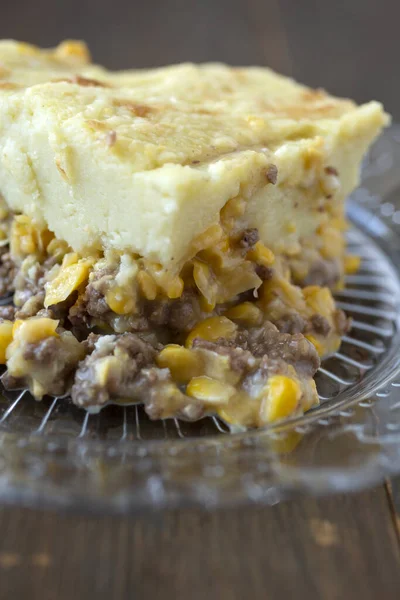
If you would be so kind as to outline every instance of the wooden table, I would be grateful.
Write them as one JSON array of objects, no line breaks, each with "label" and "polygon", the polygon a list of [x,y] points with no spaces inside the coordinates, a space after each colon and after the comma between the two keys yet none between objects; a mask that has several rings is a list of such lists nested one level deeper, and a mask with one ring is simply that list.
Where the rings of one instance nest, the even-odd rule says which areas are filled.
[{"label": "wooden table", "polygon": [[317,499],[306,498],[260,509],[207,512],[187,510],[126,518],[81,516],[8,508],[0,509],[0,599],[82,600],[92,598],[99,600],[147,599],[234,600],[284,600],[294,598],[333,600],[352,598],[395,600],[399,599],[400,579],[399,523],[395,511],[395,498],[387,484],[365,493]]},{"label": "wooden table", "polygon": [[[400,484],[396,481],[363,493],[319,499],[303,498],[268,508],[207,513],[191,510],[137,516],[129,518],[94,517],[10,508],[0,508],[0,600],[27,598],[44,600],[153,598],[202,600],[225,599],[340,599],[354,598],[390,600],[400,598]],[[0,23],[0,37],[13,37],[48,46],[67,36],[87,39],[97,60],[113,67],[149,66],[185,60],[220,60],[238,64],[266,64],[315,86],[323,86],[337,94],[348,95],[360,101],[378,97],[395,116],[400,118],[400,86],[397,73],[400,3],[396,0],[353,0],[330,2],[319,0],[162,0],[137,3],[131,0],[55,2],[51,0],[8,2]]]}]

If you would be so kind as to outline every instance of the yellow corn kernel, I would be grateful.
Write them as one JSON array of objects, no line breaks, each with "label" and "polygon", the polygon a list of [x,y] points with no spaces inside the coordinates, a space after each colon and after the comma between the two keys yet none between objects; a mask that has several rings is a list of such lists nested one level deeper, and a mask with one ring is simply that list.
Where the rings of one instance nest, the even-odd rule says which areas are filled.
[{"label": "yellow corn kernel", "polygon": [[110,373],[118,364],[118,359],[114,356],[106,356],[97,361],[94,366],[95,374],[95,381],[97,385],[104,387],[108,386],[107,385]]},{"label": "yellow corn kernel", "polygon": [[176,276],[168,282],[166,283],[165,288],[168,298],[173,299],[179,298],[182,294],[184,289],[184,282],[180,276]]},{"label": "yellow corn kernel", "polygon": [[59,260],[63,259],[66,254],[67,254],[69,249],[68,244],[64,241],[53,238],[47,246],[46,250],[49,255],[54,257]]},{"label": "yellow corn kernel", "polygon": [[246,258],[260,265],[266,266],[270,266],[274,263],[275,257],[272,251],[267,248],[261,241],[258,241],[251,250],[247,253]]},{"label": "yellow corn kernel", "polygon": [[17,215],[12,222],[11,231],[11,254],[16,257],[35,253],[38,248],[38,232],[37,228],[33,226],[31,219],[25,215]]},{"label": "yellow corn kernel", "polygon": [[77,253],[75,252],[71,252],[66,254],[63,258],[62,265],[65,268],[70,266],[78,262],[79,261],[79,257]]},{"label": "yellow corn kernel", "polygon": [[30,343],[34,343],[39,341],[48,337],[58,337],[56,330],[60,321],[44,317],[34,317],[29,319],[16,321],[13,328],[13,339]]},{"label": "yellow corn kernel", "polygon": [[268,380],[266,398],[262,401],[263,422],[273,422],[291,415],[297,408],[301,395],[301,389],[299,383],[293,379],[283,375],[274,375]]},{"label": "yellow corn kernel", "polygon": [[191,347],[195,338],[201,338],[210,341],[215,341],[221,337],[231,339],[235,336],[237,329],[237,325],[227,318],[223,316],[216,316],[208,318],[196,325],[187,337],[185,345],[188,349]]},{"label": "yellow corn kernel", "polygon": [[137,279],[140,290],[143,296],[148,300],[154,300],[157,295],[157,286],[153,279],[149,274],[142,270],[140,270],[137,275]]},{"label": "yellow corn kernel", "polygon": [[229,200],[221,210],[221,221],[224,226],[228,226],[233,224],[239,218],[244,214],[246,207],[246,201],[243,197],[239,196]]},{"label": "yellow corn kernel", "polygon": [[218,290],[218,285],[214,275],[210,267],[205,263],[195,259],[193,262],[193,277],[197,287],[210,306],[212,306],[211,310],[215,307]]},{"label": "yellow corn kernel", "polygon": [[62,59],[77,59],[81,63],[89,63],[91,59],[89,51],[85,43],[80,41],[72,40],[65,40],[58,45],[54,52],[56,57]]},{"label": "yellow corn kernel", "polygon": [[64,260],[56,277],[46,284],[45,287],[46,292],[44,305],[46,308],[50,306],[61,302],[65,300],[76,290],[87,281],[92,264],[91,260],[82,259],[76,263],[68,264],[67,254],[64,259],[69,266],[64,266]]},{"label": "yellow corn kernel", "polygon": [[308,286],[303,289],[303,293],[307,306],[315,313],[320,314],[324,316],[329,317],[335,309],[335,304],[331,292],[328,288],[324,287],[314,286]]},{"label": "yellow corn kernel", "polygon": [[54,239],[54,234],[50,231],[48,229],[44,229],[39,231],[37,235],[38,239],[38,245],[41,252],[45,252],[49,244]]},{"label": "yellow corn kernel", "polygon": [[109,290],[106,294],[106,301],[111,310],[117,314],[121,315],[125,315],[134,312],[136,308],[136,303],[134,295],[131,293],[127,293],[127,290],[121,287],[117,286]]},{"label": "yellow corn kernel", "polygon": [[338,257],[342,254],[344,246],[344,238],[342,232],[332,227],[327,227],[322,234],[322,238],[323,244],[320,250],[322,256],[329,259]]},{"label": "yellow corn kernel", "polygon": [[199,304],[202,311],[205,312],[211,313],[214,309],[216,304],[216,302],[211,303],[210,304],[204,296],[200,296],[199,300]]},{"label": "yellow corn kernel", "polygon": [[355,273],[359,270],[361,262],[361,258],[359,256],[353,255],[347,255],[344,259],[344,269],[346,274],[353,274]]},{"label": "yellow corn kernel", "polygon": [[18,329],[23,323],[24,322],[22,319],[18,319],[13,322],[13,327],[12,332],[14,338],[15,336],[15,334]]},{"label": "yellow corn kernel", "polygon": [[161,264],[148,261],[146,263],[146,268],[150,275],[158,286],[164,291],[168,298],[173,299],[178,298],[182,295],[184,287],[184,280],[178,275],[172,275],[163,268]]},{"label": "yellow corn kernel", "polygon": [[286,226],[286,230],[288,233],[292,233],[296,232],[297,228],[296,224],[292,221],[290,222],[288,222]]},{"label": "yellow corn kernel", "polygon": [[205,248],[211,247],[217,244],[223,237],[224,233],[220,224],[219,223],[215,223],[208,228],[193,241],[191,250],[192,256],[198,252]]},{"label": "yellow corn kernel", "polygon": [[303,388],[304,393],[302,400],[302,407],[303,411],[307,411],[314,406],[319,406],[319,398],[315,380],[311,378],[305,382],[305,389]]},{"label": "yellow corn kernel", "polygon": [[333,291],[337,292],[341,291],[345,289],[345,283],[342,279],[335,283],[334,285],[332,289],[333,289]]},{"label": "yellow corn kernel", "polygon": [[1,221],[5,220],[8,216],[9,215],[9,211],[7,207],[2,204],[0,204],[0,219]]},{"label": "yellow corn kernel", "polygon": [[13,337],[13,322],[6,320],[0,323],[0,364],[4,364],[6,361],[6,352],[7,348],[12,341]]},{"label": "yellow corn kernel", "polygon": [[277,277],[277,276],[272,279],[264,282],[261,288],[259,295],[263,304],[267,310],[270,310],[270,305],[274,303],[277,298],[285,305],[292,308],[295,308],[298,312],[303,313],[306,309],[306,305],[304,299],[302,290],[282,277]]},{"label": "yellow corn kernel", "polygon": [[168,368],[174,380],[179,383],[185,383],[189,381],[200,374],[202,370],[202,362],[199,356],[198,356],[192,351],[176,344],[169,344],[159,353],[156,359],[157,365],[161,368]]},{"label": "yellow corn kernel", "polygon": [[186,389],[186,394],[212,405],[224,405],[228,404],[231,397],[236,393],[236,389],[232,386],[226,383],[204,376],[201,376],[192,378]]},{"label": "yellow corn kernel", "polygon": [[324,356],[326,354],[326,350],[325,345],[312,335],[305,335],[305,336],[314,346],[317,352],[320,357]]},{"label": "yellow corn kernel", "polygon": [[258,325],[262,322],[263,316],[262,312],[254,303],[250,302],[245,302],[229,309],[224,315],[234,321],[238,321],[248,326],[253,326]]},{"label": "yellow corn kernel", "polygon": [[330,226],[343,232],[348,230],[349,228],[349,223],[345,217],[341,216],[337,217],[332,217],[329,221]]}]

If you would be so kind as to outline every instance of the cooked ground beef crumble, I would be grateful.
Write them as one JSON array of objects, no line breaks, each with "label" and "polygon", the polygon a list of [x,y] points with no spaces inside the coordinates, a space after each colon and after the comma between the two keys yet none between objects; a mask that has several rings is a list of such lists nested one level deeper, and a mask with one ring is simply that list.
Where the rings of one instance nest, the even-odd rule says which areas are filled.
[{"label": "cooked ground beef crumble", "polygon": [[[254,427],[306,409],[318,401],[313,377],[320,364],[318,344],[329,349],[330,340],[336,344],[350,323],[342,311],[314,312],[304,309],[304,299],[296,307],[296,287],[292,306],[287,299],[286,280],[277,278],[275,267],[255,263],[254,272],[266,290],[261,293],[254,287],[238,294],[233,302],[217,304],[210,312],[193,281],[177,297],[154,294],[147,297],[135,294],[135,309],[116,312],[110,306],[107,295],[118,278],[117,266],[102,266],[93,269],[88,282],[54,305],[46,303],[46,283],[57,275],[63,255],[51,254],[30,255],[14,260],[7,245],[0,252],[0,294],[14,293],[14,305],[0,306],[0,325],[10,340],[6,356],[8,370],[2,381],[7,388],[28,387],[34,396],[70,394],[74,403],[94,412],[110,402],[142,402],[151,419],[177,417],[194,421],[208,414],[217,414],[232,426]],[[319,260],[308,272],[302,284],[332,284],[338,280],[337,263]],[[258,229],[247,229],[235,237],[234,243],[239,256],[246,257],[259,243]],[[275,397],[283,398],[291,410],[274,407]]]}]

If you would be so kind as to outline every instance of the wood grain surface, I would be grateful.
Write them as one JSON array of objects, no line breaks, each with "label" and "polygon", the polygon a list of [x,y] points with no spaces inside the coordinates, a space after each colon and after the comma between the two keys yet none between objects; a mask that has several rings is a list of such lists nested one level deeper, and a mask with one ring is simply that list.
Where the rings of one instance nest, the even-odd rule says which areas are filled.
[{"label": "wood grain surface", "polygon": [[[200,511],[166,512],[129,518],[93,517],[0,507],[0,600],[21,599],[61,600],[100,599],[181,599],[201,600],[270,599],[344,600],[354,598],[391,600],[400,598],[400,555],[399,551],[400,483],[396,481],[361,494],[317,499],[301,498],[269,508],[207,513]],[[4,3],[0,25],[0,37],[10,37],[49,46],[66,37],[87,39],[96,60],[114,68],[145,67],[189,60],[198,61],[220,60],[235,64],[266,64],[305,82],[360,101],[379,97],[396,118],[400,118],[400,86],[397,70],[400,3],[396,0],[351,0],[334,2],[321,0],[166,0],[139,2],[132,0],[71,0],[67,2],[50,0],[16,0]]]},{"label": "wood grain surface", "polygon": [[325,599],[361,598],[365,600],[398,599],[400,586],[400,551],[384,486],[367,493],[319,499],[305,498],[262,509],[220,511],[209,513],[190,510],[129,518],[79,516],[8,508],[0,511],[0,600],[15,598],[39,598],[43,600],[77,600],[89,598],[109,600],[163,598],[167,599],[186,598],[197,600],[285,599],[290,598]]}]

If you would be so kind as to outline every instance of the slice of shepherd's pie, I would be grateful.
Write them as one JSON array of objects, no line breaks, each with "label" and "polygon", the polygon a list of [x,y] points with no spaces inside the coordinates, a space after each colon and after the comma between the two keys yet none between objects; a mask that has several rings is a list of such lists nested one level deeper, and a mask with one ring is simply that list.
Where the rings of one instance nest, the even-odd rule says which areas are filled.
[{"label": "slice of shepherd's pie", "polygon": [[112,72],[90,64],[85,45],[69,41],[50,51],[11,41],[0,42],[0,188],[3,198],[1,209],[1,292],[13,292],[15,307],[3,308],[0,336],[2,362],[7,363],[6,387],[29,387],[34,396],[71,394],[74,403],[93,411],[110,402],[142,402],[151,419],[174,417],[195,420],[214,413],[233,427],[256,427],[306,410],[319,401],[313,379],[321,357],[337,350],[350,323],[336,307],[330,290],[342,286],[344,272],[357,269],[357,258],[344,256],[344,200],[357,184],[361,158],[388,119],[379,103],[373,102],[360,106],[305,87],[264,68],[233,68],[219,64],[185,64],[145,71]]}]

